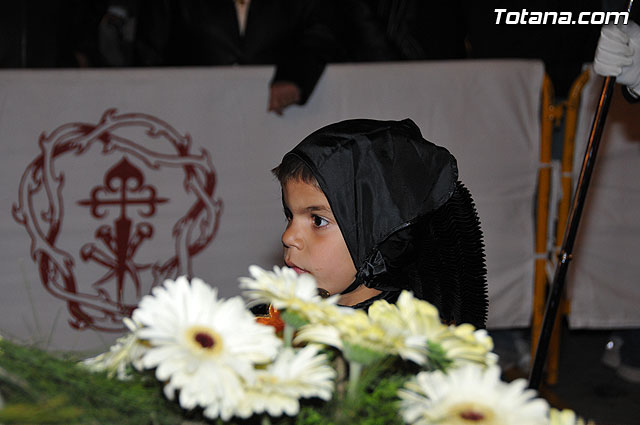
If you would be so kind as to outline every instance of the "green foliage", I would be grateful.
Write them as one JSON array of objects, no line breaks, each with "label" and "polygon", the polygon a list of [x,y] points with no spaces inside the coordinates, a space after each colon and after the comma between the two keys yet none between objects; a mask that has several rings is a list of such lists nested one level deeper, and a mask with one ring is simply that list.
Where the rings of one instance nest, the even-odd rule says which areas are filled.
[{"label": "green foliage", "polygon": [[300,328],[310,322],[297,313],[287,310],[281,311],[281,317],[284,322],[289,325],[296,329]]},{"label": "green foliage", "polygon": [[428,340],[427,345],[429,353],[429,365],[428,369],[433,370],[441,370],[446,373],[446,372],[453,363],[453,361],[448,357],[446,352],[440,344],[429,341]]},{"label": "green foliage", "polygon": [[397,392],[406,379],[400,376],[391,376],[376,380],[374,384],[363,391],[354,400],[348,400],[344,410],[346,419],[343,423],[365,425],[383,425],[403,424],[402,419],[398,412],[398,403]]},{"label": "green foliage", "polygon": [[108,378],[105,373],[92,373],[77,364],[77,359],[56,356],[38,349],[18,346],[5,340],[0,340],[0,370],[4,371],[0,376],[0,391],[7,405],[0,412],[0,424],[84,424],[88,425],[99,424],[138,425],[151,424],[156,425],[180,423],[181,413],[178,403],[168,403],[162,395],[162,386],[154,377],[147,374],[141,374],[129,381],[121,381]]},{"label": "green foliage", "polygon": [[372,349],[344,342],[343,341],[343,352],[346,358],[350,361],[354,361],[359,363],[363,365],[369,365],[374,363],[385,357],[385,353],[373,350]]},{"label": "green foliage", "polygon": [[[120,425],[161,425],[190,423],[223,425],[223,421],[205,421],[200,410],[188,412],[182,411],[177,402],[167,402],[162,393],[162,383],[158,382],[151,372],[133,374],[133,379],[126,381],[108,378],[106,373],[93,373],[78,365],[78,359],[54,355],[38,349],[19,346],[0,339],[0,393],[7,404],[0,412],[0,424],[87,425],[115,424]],[[294,417],[283,416],[263,422],[263,415],[244,420],[235,419],[224,425],[248,425],[269,423],[275,425],[388,425],[401,424],[402,420],[397,409],[397,390],[414,371],[407,368],[407,364],[389,357],[364,366],[352,397],[345,397],[344,373],[337,384],[338,388],[332,401],[326,402],[318,399],[302,400],[300,413]],[[335,365],[345,360],[330,349],[327,353]]]},{"label": "green foliage", "polygon": [[295,425],[334,425],[334,423],[317,409],[310,407],[303,407],[300,412],[296,418]]},{"label": "green foliage", "polygon": [[296,419],[295,425],[399,425],[404,423],[398,411],[398,402],[397,391],[414,371],[406,369],[406,363],[400,362],[393,358],[387,358],[376,362],[364,368],[361,375],[353,397],[341,397],[339,388],[332,402],[303,407]]},{"label": "green foliage", "polygon": [[12,404],[0,411],[0,421],[6,424],[48,424],[71,423],[76,423],[81,419],[83,411],[73,406],[68,406],[68,400],[63,397],[57,397],[44,401],[38,405],[30,404]]}]

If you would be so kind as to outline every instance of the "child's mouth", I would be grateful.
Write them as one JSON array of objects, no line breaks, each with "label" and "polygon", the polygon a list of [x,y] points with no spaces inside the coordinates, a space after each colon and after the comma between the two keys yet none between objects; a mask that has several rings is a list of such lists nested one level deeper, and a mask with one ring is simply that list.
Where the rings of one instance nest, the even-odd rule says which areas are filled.
[{"label": "child's mouth", "polygon": [[292,268],[297,274],[301,274],[308,273],[307,271],[296,266],[293,266]]},{"label": "child's mouth", "polygon": [[296,265],[285,262],[286,266],[294,270],[297,274],[301,274],[308,273],[308,271],[297,266]]}]

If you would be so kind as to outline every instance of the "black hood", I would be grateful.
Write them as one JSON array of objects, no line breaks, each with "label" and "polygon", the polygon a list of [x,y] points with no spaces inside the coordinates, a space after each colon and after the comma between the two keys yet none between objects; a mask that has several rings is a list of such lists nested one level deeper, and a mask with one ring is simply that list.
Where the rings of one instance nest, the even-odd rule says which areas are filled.
[{"label": "black hood", "polygon": [[309,167],[327,198],[358,272],[358,282],[373,286],[370,277],[382,272],[402,254],[403,249],[380,249],[390,236],[442,206],[454,194],[458,174],[456,160],[447,150],[424,139],[415,123],[409,119],[398,121],[383,121],[364,119],[354,119],[329,125],[318,130],[307,137],[287,155],[295,155]]}]

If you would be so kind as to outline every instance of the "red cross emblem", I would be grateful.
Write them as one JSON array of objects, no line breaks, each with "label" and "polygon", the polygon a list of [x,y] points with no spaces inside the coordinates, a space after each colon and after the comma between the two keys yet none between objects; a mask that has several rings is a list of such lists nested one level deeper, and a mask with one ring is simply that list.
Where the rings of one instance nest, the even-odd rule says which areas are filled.
[{"label": "red cross emblem", "polygon": [[[50,294],[67,302],[71,326],[80,329],[90,328],[105,331],[122,331],[122,318],[130,315],[140,297],[167,278],[193,274],[191,259],[209,245],[217,231],[223,202],[213,196],[217,178],[208,153],[204,148],[198,153],[191,152],[191,137],[187,134],[181,134],[167,123],[151,115],[138,113],[116,115],[116,110],[107,110],[97,124],[67,123],[41,136],[39,142],[41,152],[27,168],[21,179],[18,202],[13,206],[13,215],[17,222],[24,226],[31,240],[31,255],[38,268],[43,285]],[[148,181],[148,177],[168,170],[182,174],[181,191],[189,194],[192,203],[177,202],[182,208],[170,228],[171,253],[157,253],[152,242],[158,232],[154,228],[153,220],[158,210],[171,204],[172,193],[158,194],[158,184]],[[83,156],[92,154],[100,156],[94,162],[106,165],[103,175],[97,173],[99,167],[81,168],[80,180],[90,181],[98,177],[98,184],[81,193],[65,194],[65,176],[73,173],[73,163],[82,164]],[[66,212],[74,205],[78,205],[72,219],[80,222],[87,213],[96,227],[90,234],[92,240],[75,247],[65,242],[69,233]],[[134,294],[133,299],[126,297],[127,291]]]}]

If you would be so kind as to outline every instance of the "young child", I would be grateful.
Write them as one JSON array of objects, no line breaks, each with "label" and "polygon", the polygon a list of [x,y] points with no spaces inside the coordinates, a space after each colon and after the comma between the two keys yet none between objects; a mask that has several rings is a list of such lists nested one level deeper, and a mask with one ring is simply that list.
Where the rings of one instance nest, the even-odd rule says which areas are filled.
[{"label": "young child", "polygon": [[284,210],[288,223],[282,237],[285,264],[299,273],[309,273],[315,277],[321,292],[326,295],[341,294],[340,305],[367,309],[377,298],[395,302],[401,290],[406,289],[436,305],[446,322],[469,322],[478,327],[484,327],[487,307],[484,258],[481,232],[473,204],[465,188],[459,183],[456,160],[446,149],[426,141],[413,121],[383,121],[356,119],[329,125],[311,134],[284,157],[280,165],[273,170],[281,185]]}]

